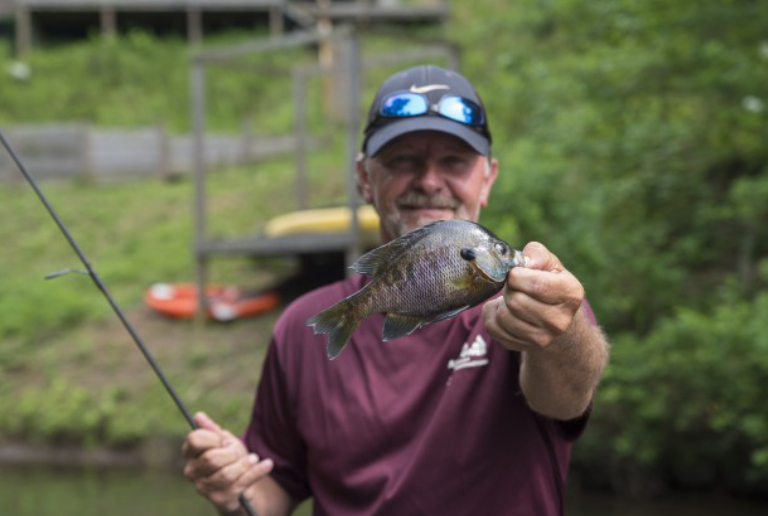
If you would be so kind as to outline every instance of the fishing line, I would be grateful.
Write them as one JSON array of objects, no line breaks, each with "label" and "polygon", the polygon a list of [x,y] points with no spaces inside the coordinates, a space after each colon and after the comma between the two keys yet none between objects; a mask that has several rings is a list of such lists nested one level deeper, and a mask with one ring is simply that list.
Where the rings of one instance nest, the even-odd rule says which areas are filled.
[{"label": "fishing line", "polygon": [[[80,247],[74,239],[34,179],[10,145],[1,129],[0,132],[0,140],[12,159],[35,192],[85,267],[86,271],[68,269],[48,275],[48,279],[73,272],[85,273],[90,276],[96,286],[102,293],[130,335],[192,429],[199,428],[188,409],[152,355],[130,323],[124,313],[84,254]],[[238,501],[249,516],[257,516],[245,495],[241,494]]]}]

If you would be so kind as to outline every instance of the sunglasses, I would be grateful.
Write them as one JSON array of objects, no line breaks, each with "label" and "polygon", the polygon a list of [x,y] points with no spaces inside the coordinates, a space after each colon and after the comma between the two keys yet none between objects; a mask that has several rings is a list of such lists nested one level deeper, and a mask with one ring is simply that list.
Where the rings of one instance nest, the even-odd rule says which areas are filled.
[{"label": "sunglasses", "polygon": [[423,94],[412,92],[401,92],[392,94],[385,98],[380,105],[379,116],[387,118],[403,118],[427,115],[432,112],[454,121],[477,128],[485,129],[485,120],[483,110],[478,104],[468,99],[459,96],[449,95],[442,97],[437,104],[431,104],[428,98]]}]

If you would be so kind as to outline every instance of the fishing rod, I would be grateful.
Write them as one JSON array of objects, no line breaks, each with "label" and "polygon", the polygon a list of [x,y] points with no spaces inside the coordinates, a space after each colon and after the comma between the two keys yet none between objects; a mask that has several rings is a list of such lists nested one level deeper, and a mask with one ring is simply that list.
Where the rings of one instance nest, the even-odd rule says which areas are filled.
[{"label": "fishing rod", "polygon": [[[102,293],[128,332],[188,423],[193,430],[199,428],[185,404],[163,372],[161,368],[141,339],[87,258],[33,177],[28,171],[6,138],[2,130],[0,130],[0,140],[5,148],[20,171],[37,195],[85,267],[86,271],[68,269],[48,275],[47,279],[74,272],[86,274],[90,276],[96,286]],[[239,497],[240,504],[249,516],[257,516],[243,492]]]}]

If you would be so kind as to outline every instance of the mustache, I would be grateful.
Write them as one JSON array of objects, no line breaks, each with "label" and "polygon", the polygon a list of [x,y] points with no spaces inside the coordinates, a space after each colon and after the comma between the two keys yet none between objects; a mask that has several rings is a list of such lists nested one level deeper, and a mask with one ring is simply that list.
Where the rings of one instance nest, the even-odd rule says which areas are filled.
[{"label": "mustache", "polygon": [[450,209],[454,209],[458,208],[460,203],[454,198],[450,196],[437,194],[435,195],[428,195],[415,192],[408,192],[396,200],[398,208],[427,208]]}]

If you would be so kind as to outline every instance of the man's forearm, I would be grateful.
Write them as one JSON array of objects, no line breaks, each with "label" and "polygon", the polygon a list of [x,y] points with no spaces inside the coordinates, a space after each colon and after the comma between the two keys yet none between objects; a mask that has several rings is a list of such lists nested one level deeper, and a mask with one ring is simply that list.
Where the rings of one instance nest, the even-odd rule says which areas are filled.
[{"label": "man's forearm", "polygon": [[521,388],[530,407],[535,411],[551,418],[562,420],[572,419],[582,415],[589,405],[608,359],[608,343],[601,329],[591,321],[582,307],[576,314],[569,328],[546,347],[522,353],[521,376]]}]

